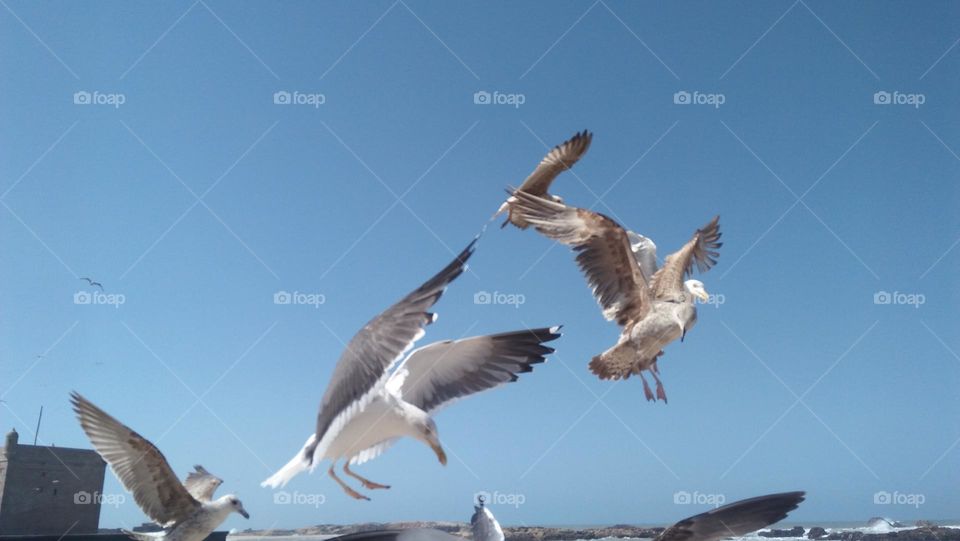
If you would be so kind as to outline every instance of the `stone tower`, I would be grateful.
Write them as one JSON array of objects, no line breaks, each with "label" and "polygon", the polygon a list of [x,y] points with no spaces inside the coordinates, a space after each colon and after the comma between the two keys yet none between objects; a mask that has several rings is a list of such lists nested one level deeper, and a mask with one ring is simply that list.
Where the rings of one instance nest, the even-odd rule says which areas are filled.
[{"label": "stone tower", "polygon": [[98,528],[106,464],[94,450],[51,447],[19,444],[17,431],[13,430],[5,437],[5,447],[0,448],[0,535],[54,535],[96,533]]}]

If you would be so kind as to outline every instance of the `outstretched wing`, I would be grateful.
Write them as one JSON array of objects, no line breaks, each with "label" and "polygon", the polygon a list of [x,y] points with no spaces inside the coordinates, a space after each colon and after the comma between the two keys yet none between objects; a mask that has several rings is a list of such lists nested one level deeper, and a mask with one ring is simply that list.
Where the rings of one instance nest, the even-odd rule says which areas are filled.
[{"label": "outstretched wing", "polygon": [[194,466],[195,471],[189,473],[184,483],[185,488],[194,498],[200,501],[210,501],[218,487],[224,482],[221,479],[212,474],[199,464]]},{"label": "outstretched wing", "polygon": [[546,194],[552,182],[560,173],[572,167],[587,151],[591,143],[593,134],[585,129],[563,143],[555,147],[545,156],[537,167],[524,181],[519,188],[519,190],[536,195]]},{"label": "outstretched wing", "polygon": [[723,245],[719,241],[721,234],[719,227],[719,216],[715,216],[709,223],[697,230],[691,239],[678,251],[667,256],[664,265],[654,276],[651,286],[655,297],[659,298],[683,291],[683,282],[686,277],[692,274],[694,263],[700,273],[704,273],[715,265],[719,254],[717,250]]},{"label": "outstretched wing", "polygon": [[136,502],[148,517],[162,526],[168,526],[187,518],[198,509],[201,505],[180,482],[163,455],[153,444],[74,391],[71,395],[72,405],[82,427],[96,450],[111,467],[123,486],[132,493]]},{"label": "outstretched wing", "polygon": [[640,267],[632,251],[626,231],[614,220],[601,214],[585,209],[573,207],[517,191],[514,209],[522,218],[534,226],[541,233],[562,243],[572,246],[577,253],[576,259],[601,307],[606,318],[615,320],[622,326],[628,322],[643,317],[650,308],[650,292]]},{"label": "outstretched wing", "polygon": [[545,362],[545,357],[555,350],[543,344],[559,337],[559,327],[551,327],[512,332],[434,343],[413,351],[391,377],[389,385],[394,388],[398,388],[403,400],[431,413],[456,400],[472,394],[495,388],[518,379],[518,374],[532,371],[534,364]]},{"label": "outstretched wing", "polygon": [[435,320],[435,315],[426,311],[442,296],[447,285],[462,273],[477,241],[475,238],[451,263],[417,289],[367,323],[348,343],[337,364],[321,402],[315,433],[309,437],[301,452],[261,485],[274,487],[284,485],[294,476],[313,464],[314,452],[319,448],[322,452],[352,418],[364,409],[382,384],[387,380],[390,367],[425,333],[425,327]]},{"label": "outstretched wing", "polygon": [[804,500],[804,492],[787,492],[756,497],[739,501],[681,520],[661,533],[654,541],[715,541],[726,538],[740,536],[758,530],[783,519]]}]

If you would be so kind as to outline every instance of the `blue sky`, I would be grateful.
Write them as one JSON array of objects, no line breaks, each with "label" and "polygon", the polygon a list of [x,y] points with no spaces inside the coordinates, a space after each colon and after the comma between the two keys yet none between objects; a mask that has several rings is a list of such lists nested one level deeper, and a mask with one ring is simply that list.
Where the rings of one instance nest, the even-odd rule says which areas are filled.
[{"label": "blue sky", "polygon": [[[67,404],[75,388],[159,445],[179,475],[201,462],[243,499],[253,519],[231,518],[224,527],[294,527],[322,523],[415,519],[466,520],[475,492],[497,493],[496,515],[506,524],[663,523],[702,511],[707,502],[799,488],[810,493],[795,521],[862,520],[879,514],[905,520],[957,517],[960,430],[958,300],[960,171],[958,5],[818,2],[637,4],[610,1],[452,4],[414,1],[351,3],[108,2],[43,4],[6,0],[0,10],[1,90],[0,303],[0,425],[30,441],[38,409],[46,407],[40,442],[89,447]],[[597,134],[588,155],[553,187],[567,202],[602,211],[656,240],[663,255],[680,246],[697,227],[719,213],[724,236],[719,265],[701,278],[720,304],[700,307],[700,321],[685,343],[671,345],[660,363],[670,405],[645,403],[639,381],[604,383],[590,376],[586,361],[615,341],[619,329],[603,320],[568,251],[529,231],[489,229],[464,275],[447,291],[425,341],[564,323],[556,355],[512,386],[459,403],[436,419],[451,460],[444,468],[422,444],[407,440],[357,471],[395,488],[373,494],[373,502],[350,501],[326,475],[300,476],[286,488],[303,503],[282,505],[257,484],[292,455],[313,428],[315,409],[343,343],[365,322],[442,267],[473,237],[502,200],[504,186],[521,182],[547,150],[585,127]],[[138,525],[145,517],[130,499],[101,513],[103,527]],[[103,283],[108,304],[75,304],[86,275]],[[474,304],[474,294],[487,291],[523,298],[519,306]],[[273,303],[279,290],[317,295],[318,306]],[[482,90],[521,105],[473,103]],[[304,104],[274,104],[280,90]],[[674,103],[676,95],[722,105]],[[111,475],[104,492],[123,493]],[[700,504],[674,503],[684,491]]]}]

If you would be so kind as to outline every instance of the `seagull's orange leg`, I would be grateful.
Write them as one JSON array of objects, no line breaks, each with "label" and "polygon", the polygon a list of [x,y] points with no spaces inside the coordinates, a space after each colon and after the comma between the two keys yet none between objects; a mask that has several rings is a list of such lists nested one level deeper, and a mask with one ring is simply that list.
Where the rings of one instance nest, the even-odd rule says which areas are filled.
[{"label": "seagull's orange leg", "polygon": [[344,462],[343,470],[346,474],[358,480],[362,483],[365,488],[370,489],[388,489],[391,487],[389,485],[385,485],[373,482],[357,474],[350,469],[350,461],[348,460]]},{"label": "seagull's orange leg", "polygon": [[330,476],[337,482],[347,495],[359,500],[370,500],[370,498],[359,493],[350,487],[339,478],[336,474],[334,469],[335,467],[335,463],[332,463],[328,471],[328,475]]},{"label": "seagull's orange leg", "polygon": [[654,396],[650,388],[648,383],[643,374],[643,371],[640,371],[639,374],[643,384],[644,392],[645,396],[648,401],[655,401]]},{"label": "seagull's orange leg", "polygon": [[[650,370],[656,382],[657,387],[656,392],[657,399],[660,399],[667,403],[667,398],[661,381],[657,374],[658,370]],[[656,366],[654,363],[654,367]]]}]

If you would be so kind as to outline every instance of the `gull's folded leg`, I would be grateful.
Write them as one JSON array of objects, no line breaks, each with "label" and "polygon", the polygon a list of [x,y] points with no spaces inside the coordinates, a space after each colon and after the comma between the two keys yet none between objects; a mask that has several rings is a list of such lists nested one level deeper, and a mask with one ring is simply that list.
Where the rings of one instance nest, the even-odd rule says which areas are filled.
[{"label": "gull's folded leg", "polygon": [[644,392],[645,396],[648,401],[655,401],[654,396],[650,388],[648,383],[643,375],[642,370],[639,374],[643,384]]},{"label": "gull's folded leg", "polygon": [[388,489],[391,487],[389,485],[385,485],[373,482],[357,474],[350,469],[350,461],[348,460],[344,462],[343,470],[346,474],[358,480],[362,483],[365,488],[370,489]]},{"label": "gull's folded leg", "polygon": [[334,471],[335,463],[332,463],[328,472],[328,473],[340,486],[344,491],[347,494],[355,499],[370,500],[370,498],[359,493],[350,487],[339,478]]},{"label": "gull's folded leg", "polygon": [[656,392],[657,399],[660,399],[667,403],[667,398],[664,390],[663,385],[655,370],[650,370],[656,382],[657,387]]}]

